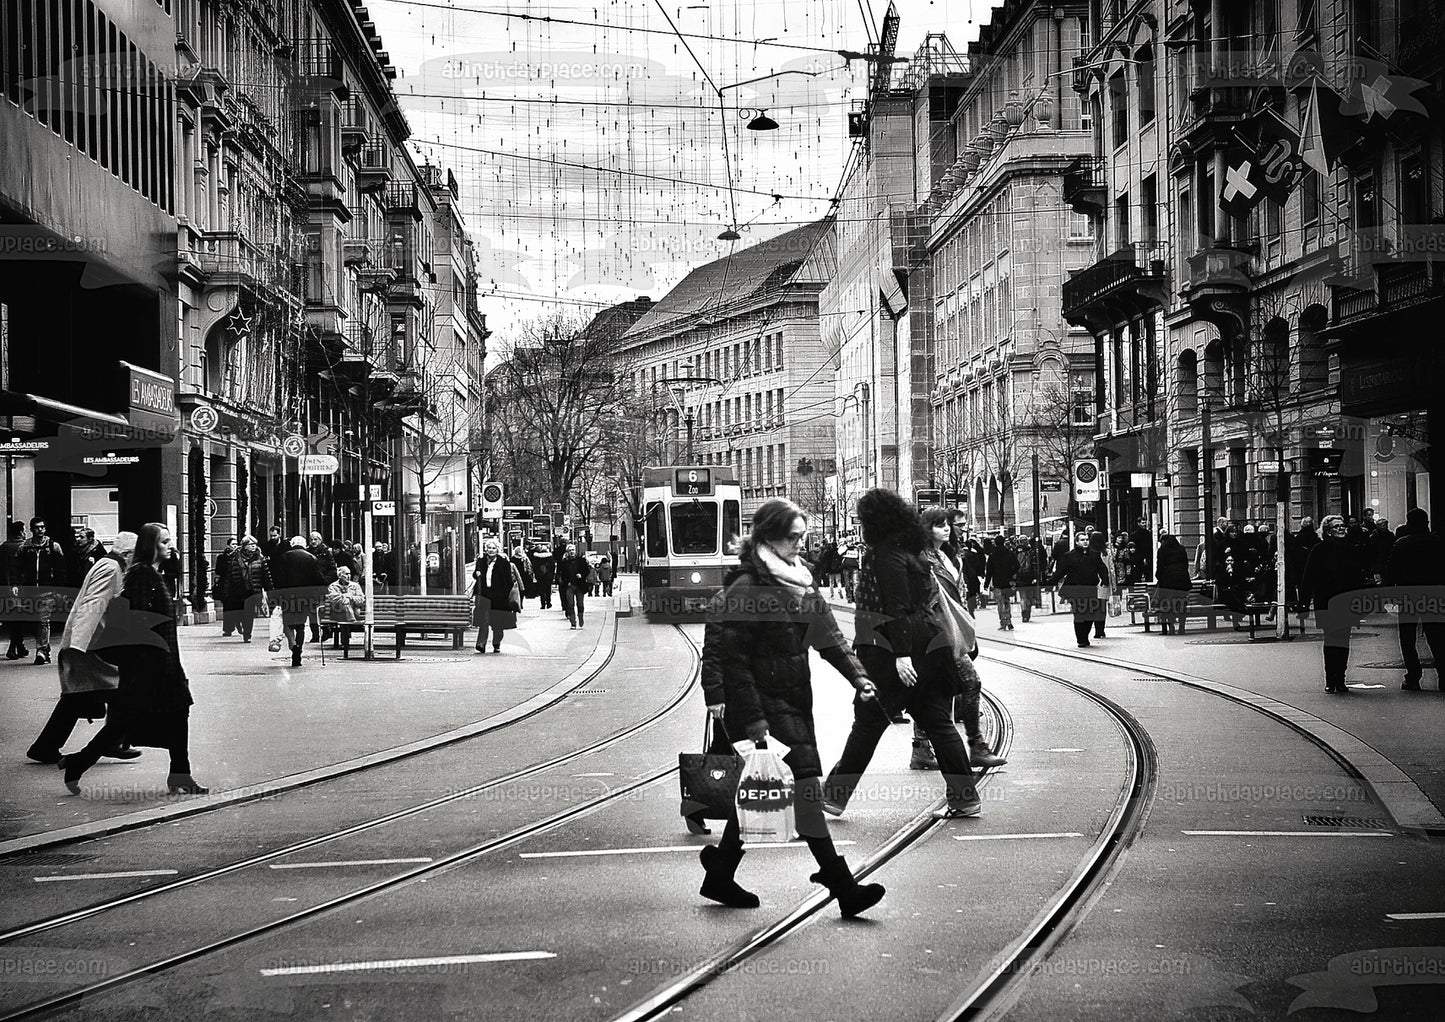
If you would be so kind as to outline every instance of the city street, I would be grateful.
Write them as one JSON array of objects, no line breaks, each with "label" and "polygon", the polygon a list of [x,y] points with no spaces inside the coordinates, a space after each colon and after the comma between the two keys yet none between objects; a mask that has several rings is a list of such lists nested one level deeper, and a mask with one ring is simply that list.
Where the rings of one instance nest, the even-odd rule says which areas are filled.
[{"label": "city street", "polygon": [[[78,798],[65,793],[55,768],[26,763],[21,752],[55,696],[54,668],[5,666],[3,878],[8,894],[0,914],[0,1016],[128,1019],[198,1017],[493,1018],[946,1019],[981,1010],[1023,1019],[1438,1017],[1437,948],[1445,935],[1440,772],[1430,749],[1445,719],[1445,695],[1400,692],[1391,632],[1369,621],[1356,641],[1351,701],[1323,695],[1317,632],[1290,643],[1250,642],[1229,628],[1170,638],[1113,619],[1093,650],[1074,650],[1068,616],[1043,614],[1002,634],[979,612],[987,730],[1009,762],[983,776],[979,819],[932,821],[943,787],[936,773],[906,770],[910,727],[893,726],[833,835],[852,865],[889,889],[863,920],[839,921],[802,846],[753,846],[738,877],[763,899],[760,910],[728,910],[698,897],[697,838],[677,815],[676,753],[698,745],[702,710],[696,675],[701,626],[653,624],[631,610],[634,576],[615,600],[596,599],[583,632],[532,605],[499,654],[458,653],[436,642],[370,663],[309,656],[296,671],[286,658],[219,638],[216,625],[182,628],[182,649],[196,688],[191,757],[211,796],[161,795],[162,751],[95,768]],[[813,682],[823,762],[836,758],[851,718],[848,687],[819,660]]]}]

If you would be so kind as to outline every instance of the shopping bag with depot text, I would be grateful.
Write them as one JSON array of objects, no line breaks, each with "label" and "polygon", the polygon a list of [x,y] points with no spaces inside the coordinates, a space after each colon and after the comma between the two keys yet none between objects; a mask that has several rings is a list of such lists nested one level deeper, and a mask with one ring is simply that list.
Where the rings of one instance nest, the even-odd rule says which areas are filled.
[{"label": "shopping bag with depot text", "polygon": [[789,750],[765,739],[755,745],[739,742],[738,751],[742,754],[743,762],[737,792],[738,820],[743,843],[785,843],[791,841],[795,832],[794,819],[794,781],[792,772],[783,758]]}]

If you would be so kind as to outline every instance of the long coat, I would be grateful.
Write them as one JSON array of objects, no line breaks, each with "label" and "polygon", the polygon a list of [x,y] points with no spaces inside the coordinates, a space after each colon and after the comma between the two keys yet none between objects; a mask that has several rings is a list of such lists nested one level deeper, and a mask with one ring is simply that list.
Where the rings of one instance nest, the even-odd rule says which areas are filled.
[{"label": "long coat", "polygon": [[782,585],[758,562],[746,558],[727,577],[723,588],[712,601],[707,612],[702,659],[702,683],[707,704],[726,703],[724,721],[730,736],[740,740],[749,725],[765,721],[768,731],[791,750],[785,758],[797,780],[822,776],[812,713],[813,700],[808,653],[814,648],[855,686],[865,675],[862,666],[849,649],[827,603],[814,586],[800,596]]},{"label": "long coat", "polygon": [[1051,583],[1060,585],[1059,595],[1070,602],[1074,621],[1104,621],[1106,616],[1107,601],[1098,596],[1098,586],[1110,584],[1109,573],[1101,555],[1096,550],[1075,548],[1058,561]]},{"label": "long coat", "polygon": [[283,625],[293,627],[305,623],[311,613],[324,602],[327,586],[316,559],[306,548],[292,547],[278,558],[274,581],[277,598],[282,609]]},{"label": "long coat", "polygon": [[135,564],[127,571],[119,600],[113,602],[107,618],[107,629],[115,619],[130,641],[116,648],[114,655],[120,666],[119,686],[110,703],[110,720],[119,726],[131,744],[169,748],[179,735],[193,699],[179,653],[173,603],[168,587],[155,565]]},{"label": "long coat", "polygon": [[488,562],[484,554],[476,560],[473,573],[474,584],[474,623],[480,627],[500,628],[507,630],[517,628],[517,615],[511,608],[510,600],[514,583],[521,589],[520,574],[510,559],[500,555]]},{"label": "long coat", "polygon": [[105,612],[112,600],[122,592],[124,564],[118,556],[108,555],[98,560],[86,574],[68,618],[58,648],[57,662],[62,694],[71,694],[114,690],[119,686],[120,674],[116,666],[97,654],[105,645],[102,628]]},{"label": "long coat", "polygon": [[1333,611],[1356,617],[1360,615],[1349,613],[1348,608],[1332,606],[1332,602],[1337,597],[1362,588],[1366,585],[1365,566],[1362,554],[1345,540],[1324,539],[1312,549],[1306,562],[1301,583],[1301,600],[1307,603],[1312,600],[1316,611],[1325,612]]},{"label": "long coat", "polygon": [[[946,688],[951,696],[962,692],[964,678],[953,668],[955,657],[949,647],[939,607],[939,584],[926,557],[904,550],[892,543],[882,543],[865,548],[858,578],[854,649],[879,692],[880,703],[891,713],[901,707],[913,708],[938,694],[938,685]],[[897,674],[896,660],[907,655],[919,675],[916,685],[905,687]],[[954,560],[966,587],[969,578],[966,565]],[[942,651],[948,654],[942,657],[931,655]]]}]

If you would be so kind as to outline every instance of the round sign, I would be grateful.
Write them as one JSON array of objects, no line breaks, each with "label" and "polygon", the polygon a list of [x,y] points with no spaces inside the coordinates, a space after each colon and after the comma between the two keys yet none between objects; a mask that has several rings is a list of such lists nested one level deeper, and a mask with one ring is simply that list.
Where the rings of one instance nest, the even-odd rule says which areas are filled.
[{"label": "round sign", "polygon": [[494,484],[488,484],[483,487],[482,494],[483,501],[490,503],[500,502],[503,498],[503,492],[501,486]]},{"label": "round sign", "polygon": [[1099,473],[1097,465],[1092,462],[1081,462],[1076,467],[1076,478],[1081,482],[1087,483],[1092,482],[1096,479]]},{"label": "round sign", "polygon": [[205,500],[205,515],[208,519],[214,517],[218,511],[218,505],[214,499],[208,496]]},{"label": "round sign", "polygon": [[189,423],[192,429],[201,433],[209,433],[215,430],[219,422],[219,417],[215,409],[207,405],[202,404],[195,407],[191,412],[189,418]]},{"label": "round sign", "polygon": [[305,438],[298,434],[293,434],[287,436],[282,443],[282,450],[284,454],[290,457],[299,457],[307,452],[307,446]]}]

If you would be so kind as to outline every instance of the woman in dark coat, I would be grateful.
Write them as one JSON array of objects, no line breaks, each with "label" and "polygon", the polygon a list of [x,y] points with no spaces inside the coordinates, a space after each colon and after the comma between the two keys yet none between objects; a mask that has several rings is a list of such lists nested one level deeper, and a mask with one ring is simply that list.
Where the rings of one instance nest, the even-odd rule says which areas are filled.
[{"label": "woman in dark coat", "polygon": [[517,628],[517,607],[512,601],[513,587],[521,588],[520,577],[510,559],[501,555],[500,541],[493,537],[484,542],[483,551],[474,564],[474,621],[478,628],[476,651],[480,653],[486,652],[487,629],[491,630],[493,652],[499,653],[504,631]]},{"label": "woman in dark coat", "polygon": [[1156,584],[1153,596],[1155,612],[1160,619],[1163,634],[1172,634],[1176,628],[1179,634],[1184,634],[1187,601],[1191,588],[1190,565],[1189,556],[1176,537],[1170,534],[1163,534],[1160,539],[1156,562]]},{"label": "woman in dark coat", "polygon": [[80,779],[105,751],[125,737],[131,744],[167,748],[171,757],[167,785],[171,793],[205,794],[209,791],[193,779],[188,754],[188,716],[193,701],[178,649],[173,599],[159,569],[172,549],[169,529],[160,523],[148,523],[140,529],[131,566],[126,573],[120,596],[109,606],[105,621],[107,656],[119,665],[119,685],[111,699],[106,723],[82,751],[61,759],[66,788],[74,795],[80,792]]},{"label": "woman in dark coat", "polygon": [[1327,693],[1351,694],[1345,682],[1351,633],[1361,616],[1349,605],[1353,593],[1366,585],[1365,562],[1359,550],[1348,541],[1345,521],[1340,515],[1328,515],[1321,522],[1322,541],[1311,550],[1306,561],[1300,588],[1301,601],[1307,605],[1312,601],[1324,639],[1323,655]]},{"label": "woman in dark coat", "polygon": [[[760,744],[772,733],[790,750],[784,759],[794,774],[796,827],[820,867],[811,879],[826,886],[838,901],[843,917],[852,917],[881,901],[885,889],[879,884],[859,885],[832,842],[823,812],[819,758],[813,720],[809,652],[814,648],[857,689],[859,701],[875,702],[873,686],[839,630],[828,605],[799,555],[808,529],[802,511],[790,501],[775,499],[765,502],[753,515],[751,534],[741,547],[739,566],[731,572],[708,610],[702,659],[702,681],[709,714],[724,727],[732,741],[747,737]],[[758,907],[759,899],[732,879],[744,853],[736,811],[728,820],[719,844],[702,849],[700,857],[707,874],[699,893],[730,907]]]},{"label": "woman in dark coat", "polygon": [[1058,560],[1049,584],[1059,586],[1059,596],[1071,603],[1077,645],[1081,648],[1090,646],[1090,628],[1094,628],[1097,635],[1102,636],[1107,601],[1099,596],[1099,586],[1109,584],[1109,572],[1102,559],[1103,533],[1094,533],[1099,538],[1096,543],[1080,532],[1076,537],[1076,547]]},{"label": "woman in dark coat", "polygon": [[926,736],[946,785],[947,803],[934,814],[940,818],[975,816],[981,811],[967,748],[953,723],[953,698],[965,693],[965,681],[957,669],[940,614],[938,586],[924,554],[932,542],[916,511],[894,492],[881,488],[868,491],[859,501],[857,513],[866,548],[859,576],[854,646],[862,663],[879,688],[884,714],[870,701],[854,700],[854,721],[843,752],[824,785],[830,810],[840,815],[867,767],[895,708],[905,707]]},{"label": "woman in dark coat", "polygon": [[250,642],[256,617],[268,593],[274,588],[268,559],[263,555],[254,536],[247,535],[242,539],[240,549],[232,555],[229,566],[230,576],[227,586],[228,599],[236,604],[236,624],[245,642]]}]

